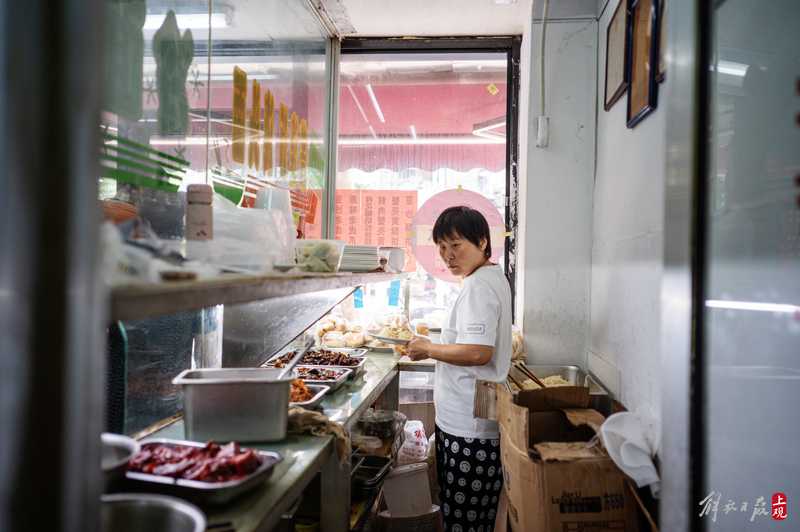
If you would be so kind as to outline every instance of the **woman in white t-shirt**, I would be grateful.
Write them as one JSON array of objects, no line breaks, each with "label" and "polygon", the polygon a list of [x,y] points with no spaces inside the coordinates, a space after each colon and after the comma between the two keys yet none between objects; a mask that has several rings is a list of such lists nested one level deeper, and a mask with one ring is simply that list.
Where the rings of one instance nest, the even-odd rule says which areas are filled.
[{"label": "woman in white t-shirt", "polygon": [[441,343],[435,344],[426,338],[416,337],[409,343],[407,351],[412,360],[436,359],[434,398],[436,414],[436,457],[445,530],[455,532],[492,531],[502,483],[498,427],[496,422],[474,417],[473,410],[476,380],[504,382],[508,374],[511,358],[511,295],[509,285],[500,266],[490,262],[491,247],[488,223],[481,213],[468,207],[460,206],[446,209],[438,218],[433,228],[433,240],[438,246],[440,255],[451,273],[463,279],[462,289],[442,328]]}]

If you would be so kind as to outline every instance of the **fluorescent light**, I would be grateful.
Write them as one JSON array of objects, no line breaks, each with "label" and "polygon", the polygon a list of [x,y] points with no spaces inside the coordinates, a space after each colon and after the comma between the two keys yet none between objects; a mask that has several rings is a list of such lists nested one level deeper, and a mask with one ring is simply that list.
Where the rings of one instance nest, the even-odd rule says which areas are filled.
[{"label": "fluorescent light", "polygon": [[417,135],[416,130],[414,125],[410,125],[409,127],[411,135],[411,136],[413,139],[417,139]]},{"label": "fluorescent light", "polygon": [[364,110],[350,85],[347,85],[347,88],[353,99],[365,123],[369,124],[369,121]]},{"label": "fluorescent light", "polygon": [[368,126],[370,132],[373,139],[377,139],[377,136],[375,131],[371,125]]},{"label": "fluorescent light", "polygon": [[789,304],[770,303],[741,301],[715,300],[707,300],[705,305],[710,308],[717,308],[735,310],[743,310],[767,312],[780,313],[800,313],[800,306]]},{"label": "fluorescent light", "polygon": [[[207,29],[209,26],[209,15],[206,13],[193,13],[189,14],[177,14],[176,17],[179,29]],[[148,14],[146,17],[143,29],[148,30],[157,30],[162,26],[167,14]],[[228,22],[224,13],[211,13],[210,22],[210,27],[215,29],[228,27]]]},{"label": "fluorescent light", "polygon": [[718,73],[742,77],[746,75],[749,65],[731,61],[719,60],[712,69],[717,71]]},{"label": "fluorescent light", "polygon": [[385,123],[385,119],[376,97],[371,86],[371,84],[367,84],[366,87],[375,111],[378,116],[381,123]]}]

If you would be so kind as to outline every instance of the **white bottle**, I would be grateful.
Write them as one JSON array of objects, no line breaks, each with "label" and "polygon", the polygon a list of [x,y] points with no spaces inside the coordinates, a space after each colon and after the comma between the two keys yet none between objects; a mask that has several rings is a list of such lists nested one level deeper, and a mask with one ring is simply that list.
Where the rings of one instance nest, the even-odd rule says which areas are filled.
[{"label": "white bottle", "polygon": [[213,210],[212,206],[213,190],[210,185],[202,184],[193,184],[188,186],[186,198],[187,198],[186,219],[186,240],[209,240],[213,239]]}]

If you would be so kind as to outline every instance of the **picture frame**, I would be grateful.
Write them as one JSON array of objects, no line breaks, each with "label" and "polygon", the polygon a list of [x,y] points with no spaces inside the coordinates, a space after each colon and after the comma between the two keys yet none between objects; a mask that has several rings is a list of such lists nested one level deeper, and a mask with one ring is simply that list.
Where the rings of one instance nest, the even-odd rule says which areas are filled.
[{"label": "picture frame", "polygon": [[604,110],[609,111],[625,92],[628,87],[627,70],[626,66],[627,56],[627,20],[628,10],[626,6],[628,0],[620,0],[608,24],[607,31],[605,65],[605,77]]},{"label": "picture frame", "polygon": [[627,128],[633,128],[657,108],[657,95],[658,83],[656,79],[658,67],[658,44],[659,40],[658,27],[659,0],[631,0],[628,8],[627,69],[628,73]]},{"label": "picture frame", "polygon": [[658,71],[656,79],[660,83],[666,79],[666,60],[667,42],[666,21],[665,17],[666,11],[667,0],[659,0],[658,28],[659,41],[658,48]]}]

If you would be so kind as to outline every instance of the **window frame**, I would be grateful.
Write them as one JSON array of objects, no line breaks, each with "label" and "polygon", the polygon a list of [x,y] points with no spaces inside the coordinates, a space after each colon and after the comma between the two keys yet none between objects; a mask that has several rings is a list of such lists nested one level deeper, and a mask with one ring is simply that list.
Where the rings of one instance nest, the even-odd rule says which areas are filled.
[{"label": "window frame", "polygon": [[521,36],[487,37],[427,37],[423,38],[391,37],[380,38],[366,37],[346,37],[339,42],[333,61],[330,101],[336,103],[330,107],[329,156],[327,167],[323,219],[324,219],[323,234],[325,238],[334,238],[334,217],[338,148],[338,103],[340,62],[343,55],[396,53],[400,54],[421,53],[505,52],[507,57],[507,72],[505,210],[506,239],[504,257],[504,270],[511,289],[512,299],[512,318],[514,320],[517,255],[519,182],[518,177],[519,145],[519,115],[520,63]]}]

